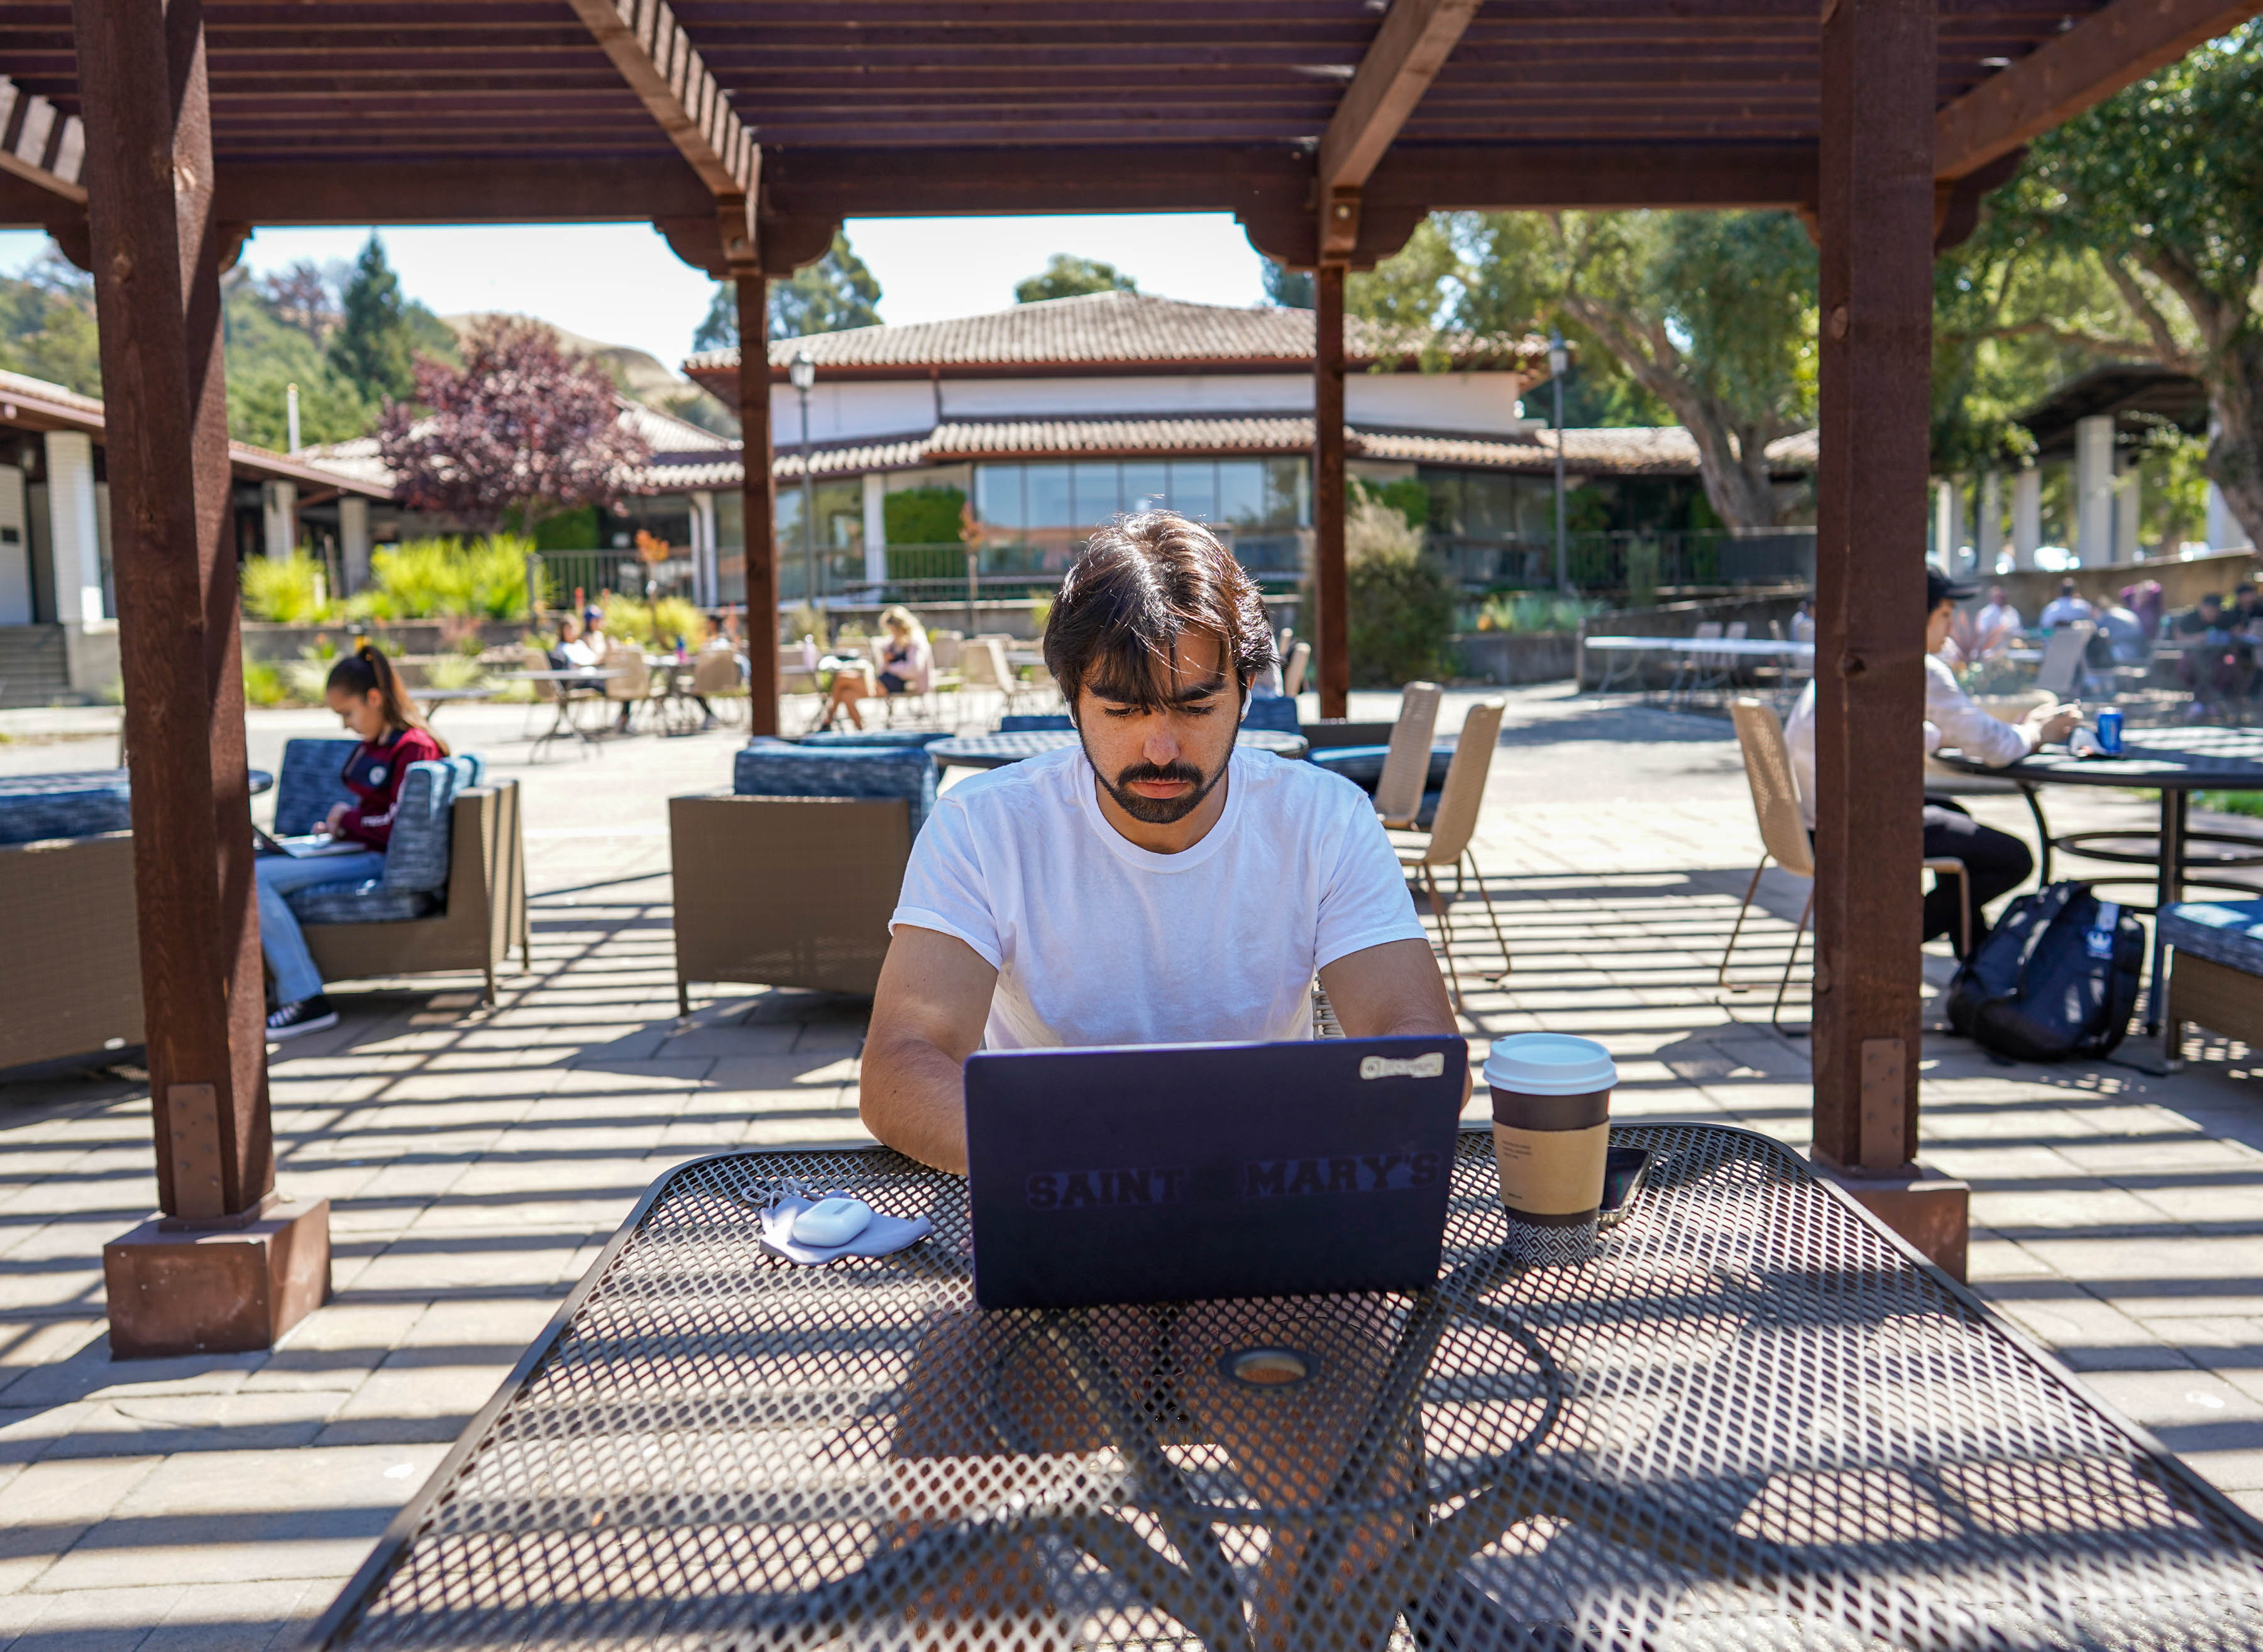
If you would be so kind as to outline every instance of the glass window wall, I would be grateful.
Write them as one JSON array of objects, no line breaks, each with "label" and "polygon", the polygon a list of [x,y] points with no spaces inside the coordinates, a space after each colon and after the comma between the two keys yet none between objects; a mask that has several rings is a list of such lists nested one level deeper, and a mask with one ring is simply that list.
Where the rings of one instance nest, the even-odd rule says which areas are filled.
[{"label": "glass window wall", "polygon": [[1311,524],[1309,461],[1297,457],[1244,459],[1050,462],[975,467],[975,496],[980,520],[995,530],[1086,532],[1121,512],[1166,508],[1243,533],[1286,533]]}]

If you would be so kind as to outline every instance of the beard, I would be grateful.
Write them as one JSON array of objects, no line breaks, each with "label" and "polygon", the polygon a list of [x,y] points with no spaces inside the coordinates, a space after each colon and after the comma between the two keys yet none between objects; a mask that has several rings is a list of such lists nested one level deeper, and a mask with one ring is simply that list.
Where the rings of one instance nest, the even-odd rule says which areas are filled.
[{"label": "beard", "polygon": [[[1088,761],[1104,792],[1131,817],[1143,823],[1161,825],[1177,822],[1196,810],[1225,776],[1231,761],[1209,776],[1189,764],[1177,763],[1162,765],[1141,763],[1127,766],[1111,779],[1101,772],[1088,745],[1085,750]],[[1165,799],[1146,797],[1129,789],[1134,783],[1178,782],[1191,788],[1179,796]]]}]

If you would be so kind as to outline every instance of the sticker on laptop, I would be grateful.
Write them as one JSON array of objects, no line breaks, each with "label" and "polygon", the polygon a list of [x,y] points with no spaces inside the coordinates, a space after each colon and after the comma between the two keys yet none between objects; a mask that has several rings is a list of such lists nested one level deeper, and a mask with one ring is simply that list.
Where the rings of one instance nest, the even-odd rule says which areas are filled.
[{"label": "sticker on laptop", "polygon": [[1359,1076],[1363,1081],[1390,1077],[1435,1078],[1442,1076],[1444,1069],[1443,1053],[1435,1051],[1410,1059],[1395,1059],[1372,1054],[1363,1057],[1360,1064]]}]

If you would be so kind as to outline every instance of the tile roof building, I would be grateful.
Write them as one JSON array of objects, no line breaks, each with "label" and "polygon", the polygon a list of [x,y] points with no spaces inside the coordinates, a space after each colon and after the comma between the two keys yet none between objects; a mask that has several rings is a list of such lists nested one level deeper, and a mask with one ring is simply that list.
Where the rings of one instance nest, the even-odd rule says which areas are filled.
[{"label": "tile roof building", "polygon": [[[944,578],[964,569],[957,511],[971,505],[987,577],[1041,579],[1063,569],[1093,525],[1121,511],[1158,504],[1204,518],[1230,536],[1245,563],[1276,585],[1294,583],[1310,553],[1313,315],[1303,309],[1224,307],[1112,292],[1023,305],[991,315],[774,340],[769,346],[781,588],[785,601]],[[1472,584],[1519,581],[1553,530],[1554,433],[1525,415],[1521,398],[1546,375],[1544,339],[1462,335],[1425,340],[1350,317],[1347,320],[1347,468],[1366,483],[1418,482],[1428,504],[1430,537]],[[1602,531],[1657,531],[1701,525],[1695,443],[1681,428],[1568,431],[1564,453],[1581,525]],[[728,348],[691,357],[685,371],[728,402],[736,400],[739,352]],[[717,586],[727,600],[740,590],[734,519],[721,525]],[[1788,481],[1812,468],[1812,437],[1778,444]],[[815,368],[803,440],[804,404],[786,374],[803,351]],[[804,539],[805,491],[813,530]]]}]

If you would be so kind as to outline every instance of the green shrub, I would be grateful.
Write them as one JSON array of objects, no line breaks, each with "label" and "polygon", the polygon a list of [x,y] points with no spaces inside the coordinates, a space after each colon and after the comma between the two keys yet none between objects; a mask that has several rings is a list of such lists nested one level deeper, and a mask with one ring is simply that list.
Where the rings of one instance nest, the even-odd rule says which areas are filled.
[{"label": "green shrub", "polygon": [[524,559],[532,548],[530,540],[496,534],[466,543],[439,539],[409,541],[376,551],[372,557],[372,583],[352,599],[348,610],[356,620],[387,621],[456,616],[484,620],[512,620],[526,616],[527,596]]},{"label": "green shrub", "polygon": [[1411,680],[1450,675],[1453,668],[1449,650],[1456,596],[1444,574],[1422,554],[1421,536],[1399,511],[1376,500],[1363,498],[1348,515],[1346,535],[1349,619],[1348,637],[1353,681],[1363,687],[1393,687]]},{"label": "green shrub", "polygon": [[1639,539],[1629,543],[1626,553],[1627,579],[1626,606],[1633,610],[1656,606],[1661,560],[1661,548],[1656,540]]},{"label": "green shrub", "polygon": [[1423,529],[1428,522],[1431,503],[1428,488],[1419,478],[1406,477],[1380,482],[1356,478],[1350,479],[1349,504],[1372,500],[1399,512],[1412,528]]},{"label": "green shrub", "polygon": [[273,663],[247,658],[243,663],[244,694],[247,705],[270,706],[284,704],[288,697],[281,670]]},{"label": "green shrub", "polygon": [[247,559],[241,566],[240,576],[243,607],[249,618],[286,624],[322,624],[336,618],[342,605],[329,600],[325,591],[326,576],[322,564],[303,553],[295,552],[285,560],[271,560],[263,556]]},{"label": "green shrub", "polygon": [[678,634],[683,637],[687,647],[695,650],[705,643],[708,627],[704,614],[686,598],[664,596],[649,604],[632,597],[608,591],[599,597],[606,635],[651,648],[672,648]]},{"label": "green shrub", "polygon": [[1601,603],[1536,591],[1491,597],[1482,605],[1478,628],[1520,634],[1574,631],[1584,620],[1604,610]]},{"label": "green shrub", "polygon": [[958,488],[929,487],[892,491],[883,496],[883,516],[886,541],[890,545],[947,545],[960,542],[963,511],[967,496]]},{"label": "green shrub", "polygon": [[435,657],[427,663],[423,671],[423,685],[438,689],[454,689],[477,686],[485,680],[485,669],[477,658],[454,654]]}]

